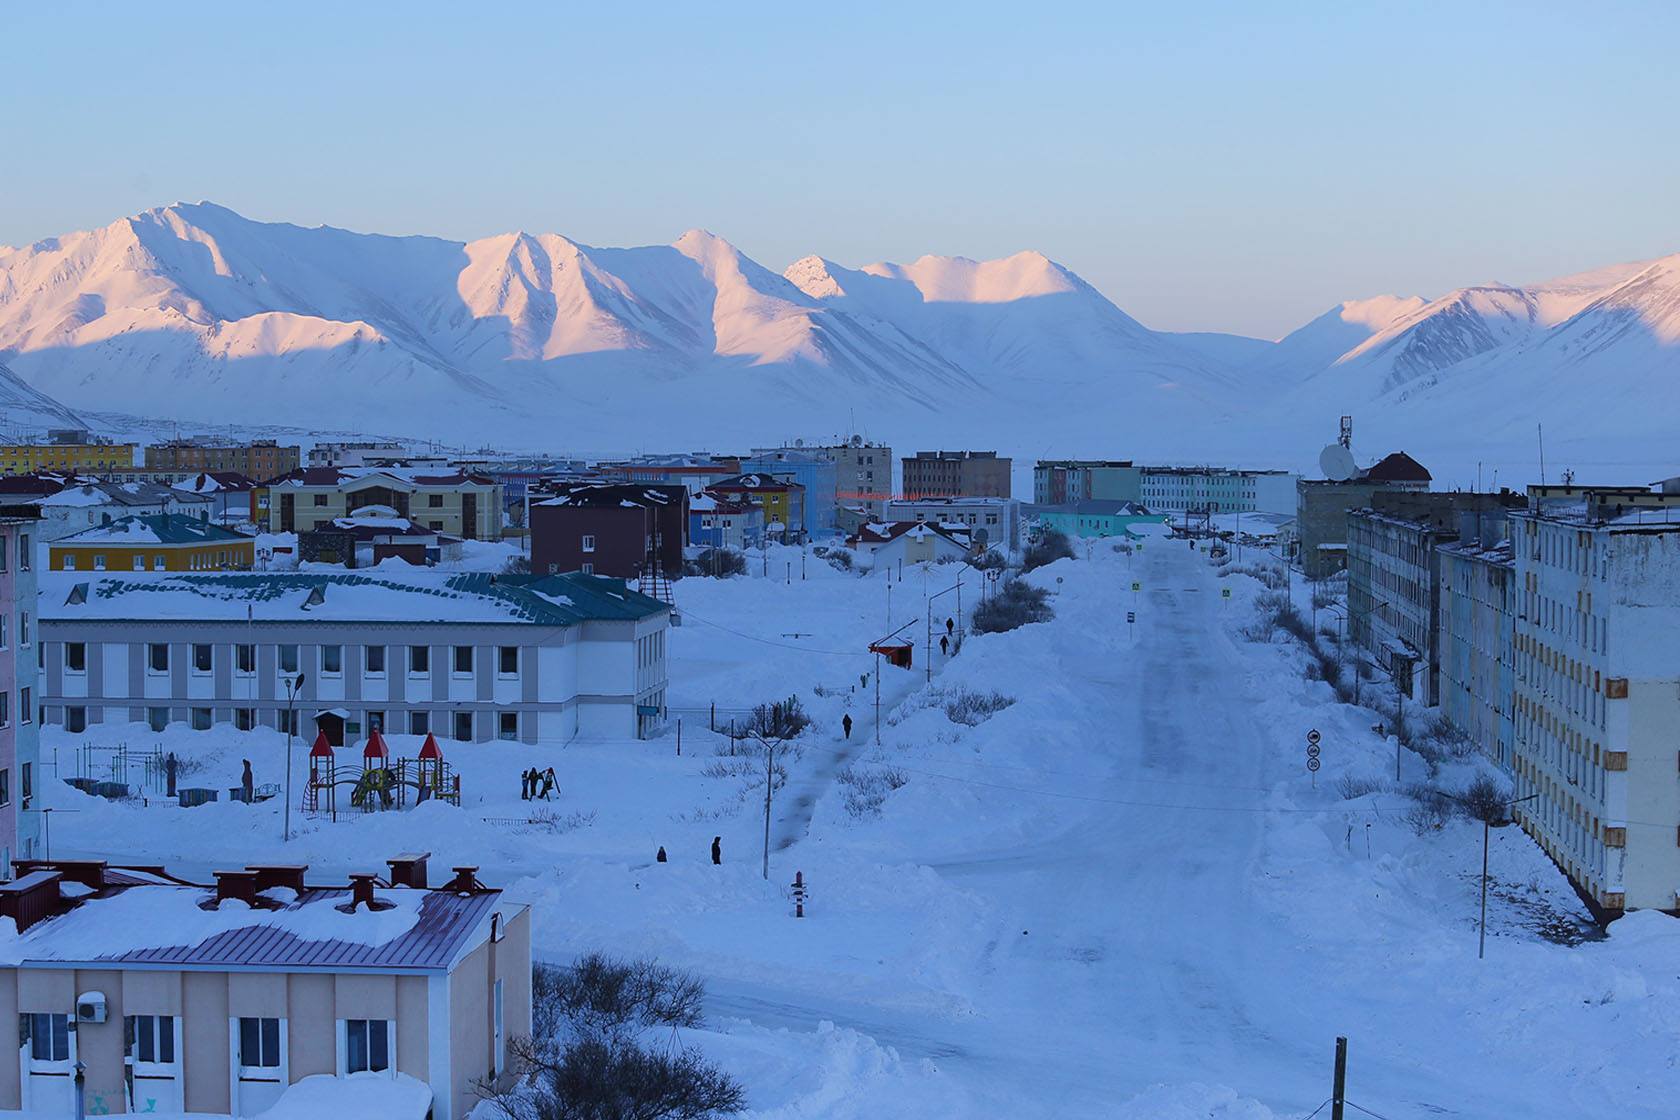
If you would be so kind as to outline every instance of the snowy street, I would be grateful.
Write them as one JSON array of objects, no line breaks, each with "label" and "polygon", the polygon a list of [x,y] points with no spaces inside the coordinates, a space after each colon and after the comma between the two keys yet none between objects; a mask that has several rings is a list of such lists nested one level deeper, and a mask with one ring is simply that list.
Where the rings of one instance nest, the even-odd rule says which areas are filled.
[{"label": "snowy street", "polygon": [[[1537,937],[1510,898],[1567,912],[1578,906],[1553,868],[1516,829],[1495,830],[1488,960],[1476,962],[1475,909],[1481,828],[1460,820],[1421,835],[1402,819],[1408,802],[1389,788],[1344,800],[1340,779],[1392,776],[1394,745],[1374,735],[1372,712],[1335,703],[1326,685],[1302,679],[1299,651],[1243,636],[1259,583],[1218,572],[1182,542],[1154,540],[1129,557],[1104,546],[1026,577],[1054,593],[1055,620],[1004,634],[973,636],[925,682],[920,641],[913,671],[885,670],[881,747],[873,743],[873,692],[843,685],[874,666],[859,650],[885,630],[884,582],[815,565],[811,580],[685,580],[677,594],[695,612],[673,640],[673,704],[746,706],[797,690],[816,720],[777,795],[769,884],[761,880],[763,757],[728,759],[726,739],[688,727],[679,759],[672,732],[648,742],[546,748],[562,777],[561,824],[509,832],[488,822],[530,808],[510,800],[531,747],[445,744],[469,791],[463,809],[436,805],[338,822],[306,821],[290,846],[276,843],[277,806],[132,809],[59,789],[55,848],[161,860],[188,871],[284,854],[326,874],[363,868],[406,847],[432,849],[437,867],[470,861],[534,906],[537,952],[558,961],[592,949],[656,956],[707,978],[711,1023],[694,1040],[746,1080],[754,1117],[975,1115],[1266,1118],[1305,1116],[1328,1096],[1334,1036],[1350,1037],[1349,1098],[1387,1118],[1660,1116],[1680,1081],[1672,1062],[1680,933],[1660,914],[1624,918],[1607,939],[1570,948]],[[927,615],[923,596],[954,578],[938,568],[894,586],[893,626]],[[1324,733],[1324,766],[1314,786],[1301,762],[1308,728]],[[785,885],[801,869],[812,887],[809,917],[794,920]],[[954,699],[996,691],[1005,707],[958,720]],[[895,775],[879,802],[859,802],[859,771]],[[725,866],[713,869],[700,854],[714,832],[724,836]],[[671,864],[651,864],[654,843],[670,846]],[[857,720],[849,743],[836,726],[846,711]],[[206,849],[203,821],[225,825]],[[1602,1050],[1562,1041],[1592,1037]]]}]

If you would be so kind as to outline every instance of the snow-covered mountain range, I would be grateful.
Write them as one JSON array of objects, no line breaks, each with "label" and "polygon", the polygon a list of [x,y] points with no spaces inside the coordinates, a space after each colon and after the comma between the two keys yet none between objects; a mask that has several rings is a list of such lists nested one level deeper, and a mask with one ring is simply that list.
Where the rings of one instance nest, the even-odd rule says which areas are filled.
[{"label": "snow-covered mountain range", "polygon": [[852,269],[812,255],[775,274],[718,237],[696,229],[668,245],[610,250],[552,234],[510,233],[466,243],[254,222],[220,206],[175,205],[0,253],[0,356],[23,383],[0,378],[4,423],[78,409],[198,421],[408,432],[420,436],[588,451],[726,445],[861,429],[903,445],[1003,444],[1020,454],[1113,454],[1192,459],[1237,456],[1289,466],[1306,465],[1348,411],[1385,446],[1444,447],[1505,434],[1519,445],[1543,420],[1559,439],[1665,439],[1679,410],[1670,386],[1680,369],[1680,255],[1529,285],[1479,284],[1431,300],[1387,296],[1344,303],[1276,342],[1213,334],[1175,334],[1147,329],[1065,267],[1033,251],[990,262],[940,256]]}]

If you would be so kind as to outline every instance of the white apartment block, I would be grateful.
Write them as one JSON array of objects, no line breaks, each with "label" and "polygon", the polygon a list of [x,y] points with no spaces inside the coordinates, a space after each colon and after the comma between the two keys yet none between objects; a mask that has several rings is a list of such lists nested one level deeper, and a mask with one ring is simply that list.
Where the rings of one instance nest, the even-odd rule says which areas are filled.
[{"label": "white apartment block", "polygon": [[1205,467],[1146,467],[1141,468],[1141,502],[1152,511],[1170,513],[1199,513],[1266,512],[1293,516],[1295,512],[1297,475],[1279,470],[1254,470]]},{"label": "white apartment block", "polygon": [[1608,914],[1635,908],[1675,909],[1680,902],[1680,600],[1680,497],[1647,491],[1531,486],[1529,510],[1513,514],[1515,589],[1513,768],[1516,796],[1539,795],[1514,809],[1516,818],[1587,897]]},{"label": "white apartment block", "polygon": [[883,519],[887,522],[924,522],[966,529],[975,549],[995,548],[1014,550],[1020,548],[1020,501],[1011,498],[989,497],[953,497],[941,498],[898,499],[884,503]]}]

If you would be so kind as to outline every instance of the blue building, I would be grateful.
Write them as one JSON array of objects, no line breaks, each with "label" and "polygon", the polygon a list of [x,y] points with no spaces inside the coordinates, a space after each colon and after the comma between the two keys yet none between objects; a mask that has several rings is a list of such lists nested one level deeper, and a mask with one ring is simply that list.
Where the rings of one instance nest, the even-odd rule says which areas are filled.
[{"label": "blue building", "polygon": [[1129,531],[1131,526],[1141,523],[1159,525],[1171,521],[1167,515],[1152,512],[1139,504],[1127,501],[1093,499],[1061,505],[1034,506],[1029,512],[1044,527],[1056,530],[1072,538],[1099,538],[1136,536]]},{"label": "blue building", "polygon": [[797,483],[804,489],[803,520],[799,527],[809,539],[831,536],[837,533],[836,518],[837,468],[833,461],[799,449],[757,450],[752,457],[741,459],[740,468],[742,474],[761,473]]}]

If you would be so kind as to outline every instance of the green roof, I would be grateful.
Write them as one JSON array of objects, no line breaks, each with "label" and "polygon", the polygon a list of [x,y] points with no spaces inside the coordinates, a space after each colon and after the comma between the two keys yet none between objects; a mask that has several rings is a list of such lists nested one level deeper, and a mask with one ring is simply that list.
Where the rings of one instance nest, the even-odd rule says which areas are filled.
[{"label": "green roof", "polygon": [[194,516],[174,513],[147,515],[129,515],[78,532],[50,543],[57,545],[131,545],[144,546],[167,545],[209,545],[235,543],[253,543],[253,538],[224,528]]}]

